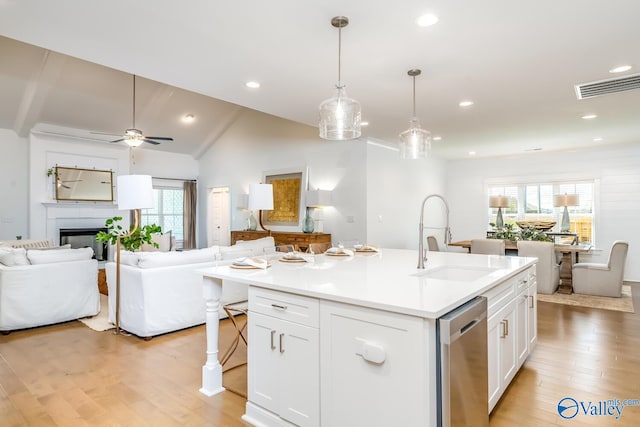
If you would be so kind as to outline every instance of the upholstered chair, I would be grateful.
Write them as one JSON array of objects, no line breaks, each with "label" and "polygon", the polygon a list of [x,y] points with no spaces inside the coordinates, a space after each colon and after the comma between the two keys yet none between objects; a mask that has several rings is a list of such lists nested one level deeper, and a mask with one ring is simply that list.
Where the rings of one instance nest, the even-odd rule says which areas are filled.
[{"label": "upholstered chair", "polygon": [[612,246],[607,264],[595,263],[575,263],[572,269],[572,275],[573,289],[575,293],[601,296],[616,297],[620,297],[624,274],[624,270],[628,249],[628,242],[624,241],[615,241]]},{"label": "upholstered chair", "polygon": [[440,251],[438,243],[436,238],[437,237],[429,235],[431,236],[427,236],[427,242],[428,250],[431,251]]},{"label": "upholstered chair", "polygon": [[505,255],[505,241],[501,239],[472,239],[471,242],[470,252],[474,254],[502,255]]},{"label": "upholstered chair", "polygon": [[531,257],[539,258],[536,267],[537,292],[543,294],[553,294],[557,289],[559,285],[559,276],[560,266],[556,261],[554,243],[550,242],[532,241],[517,241],[518,256]]}]

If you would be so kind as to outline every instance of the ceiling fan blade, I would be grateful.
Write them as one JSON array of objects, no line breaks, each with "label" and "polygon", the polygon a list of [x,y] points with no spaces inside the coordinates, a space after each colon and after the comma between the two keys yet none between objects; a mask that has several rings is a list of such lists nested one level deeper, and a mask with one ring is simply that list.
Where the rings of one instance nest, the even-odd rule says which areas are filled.
[{"label": "ceiling fan blade", "polygon": [[150,139],[146,138],[143,139],[143,141],[155,145],[159,145],[160,143],[161,142],[154,141]]},{"label": "ceiling fan blade", "polygon": [[124,141],[125,139],[126,138],[122,138],[117,140],[111,141],[109,142],[114,143],[115,143]]},{"label": "ceiling fan blade", "polygon": [[169,141],[173,141],[173,138],[169,137],[158,137],[148,136],[144,138],[151,139],[160,140]]},{"label": "ceiling fan blade", "polygon": [[98,132],[91,131],[90,134],[102,135],[113,136],[120,136],[121,134],[110,133]]}]

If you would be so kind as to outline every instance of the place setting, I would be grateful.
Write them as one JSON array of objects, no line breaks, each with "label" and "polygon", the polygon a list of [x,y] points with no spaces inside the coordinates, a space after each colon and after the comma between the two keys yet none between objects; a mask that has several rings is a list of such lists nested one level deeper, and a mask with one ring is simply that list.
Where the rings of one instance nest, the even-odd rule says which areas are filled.
[{"label": "place setting", "polygon": [[280,262],[289,263],[303,263],[310,262],[299,252],[296,251],[292,252],[288,252],[278,259]]},{"label": "place setting", "polygon": [[248,269],[246,270],[255,269],[266,269],[272,266],[266,259],[253,257],[243,257],[235,260],[230,266],[230,268],[237,269]]}]

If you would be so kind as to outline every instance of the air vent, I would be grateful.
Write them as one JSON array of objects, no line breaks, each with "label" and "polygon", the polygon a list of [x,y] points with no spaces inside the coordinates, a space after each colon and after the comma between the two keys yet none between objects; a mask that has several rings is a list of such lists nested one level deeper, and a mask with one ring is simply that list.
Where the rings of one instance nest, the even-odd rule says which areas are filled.
[{"label": "air vent", "polygon": [[578,99],[584,99],[609,94],[627,91],[640,88],[640,74],[636,74],[620,78],[615,78],[604,80],[575,85],[576,94]]}]

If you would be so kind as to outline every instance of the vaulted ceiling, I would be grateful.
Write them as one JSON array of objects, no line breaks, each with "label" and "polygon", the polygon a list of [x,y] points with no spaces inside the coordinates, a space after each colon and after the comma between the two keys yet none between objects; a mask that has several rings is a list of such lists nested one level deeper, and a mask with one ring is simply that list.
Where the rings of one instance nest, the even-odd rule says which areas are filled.
[{"label": "vaulted ceiling", "polygon": [[[417,113],[423,127],[443,139],[432,143],[434,154],[447,158],[465,158],[472,150],[478,156],[514,155],[541,150],[574,151],[602,145],[640,143],[640,89],[578,100],[573,85],[640,73],[639,24],[640,2],[629,0],[610,2],[575,0],[544,0],[533,2],[454,0],[417,1],[362,0],[313,2],[248,0],[243,2],[202,0],[183,2],[164,0],[112,1],[68,0],[63,3],[44,0],[0,0],[0,90],[0,127],[12,129],[24,137],[36,123],[46,123],[48,132],[70,133],[68,128],[82,129],[77,136],[108,140],[112,137],[87,133],[91,131],[119,134],[132,125],[132,74],[138,74],[136,96],[136,127],[155,136],[172,136],[176,141],[149,148],[200,156],[225,130],[245,107],[316,127],[319,102],[331,96],[337,78],[338,32],[329,22],[334,15],[346,15],[351,22],[342,32],[342,76],[350,96],[362,102],[363,119],[371,123],[363,129],[363,137],[393,145],[410,120],[412,87],[408,69],[423,69],[416,81]],[[423,13],[434,13],[440,20],[433,26],[421,28],[414,22]],[[625,73],[611,74],[609,70],[624,63],[634,67]],[[260,81],[260,89],[246,88],[245,81]],[[180,121],[188,113],[197,119],[189,125]],[[467,108],[458,105],[463,99],[475,102]],[[585,114],[596,114],[596,119],[581,119]]]}]

